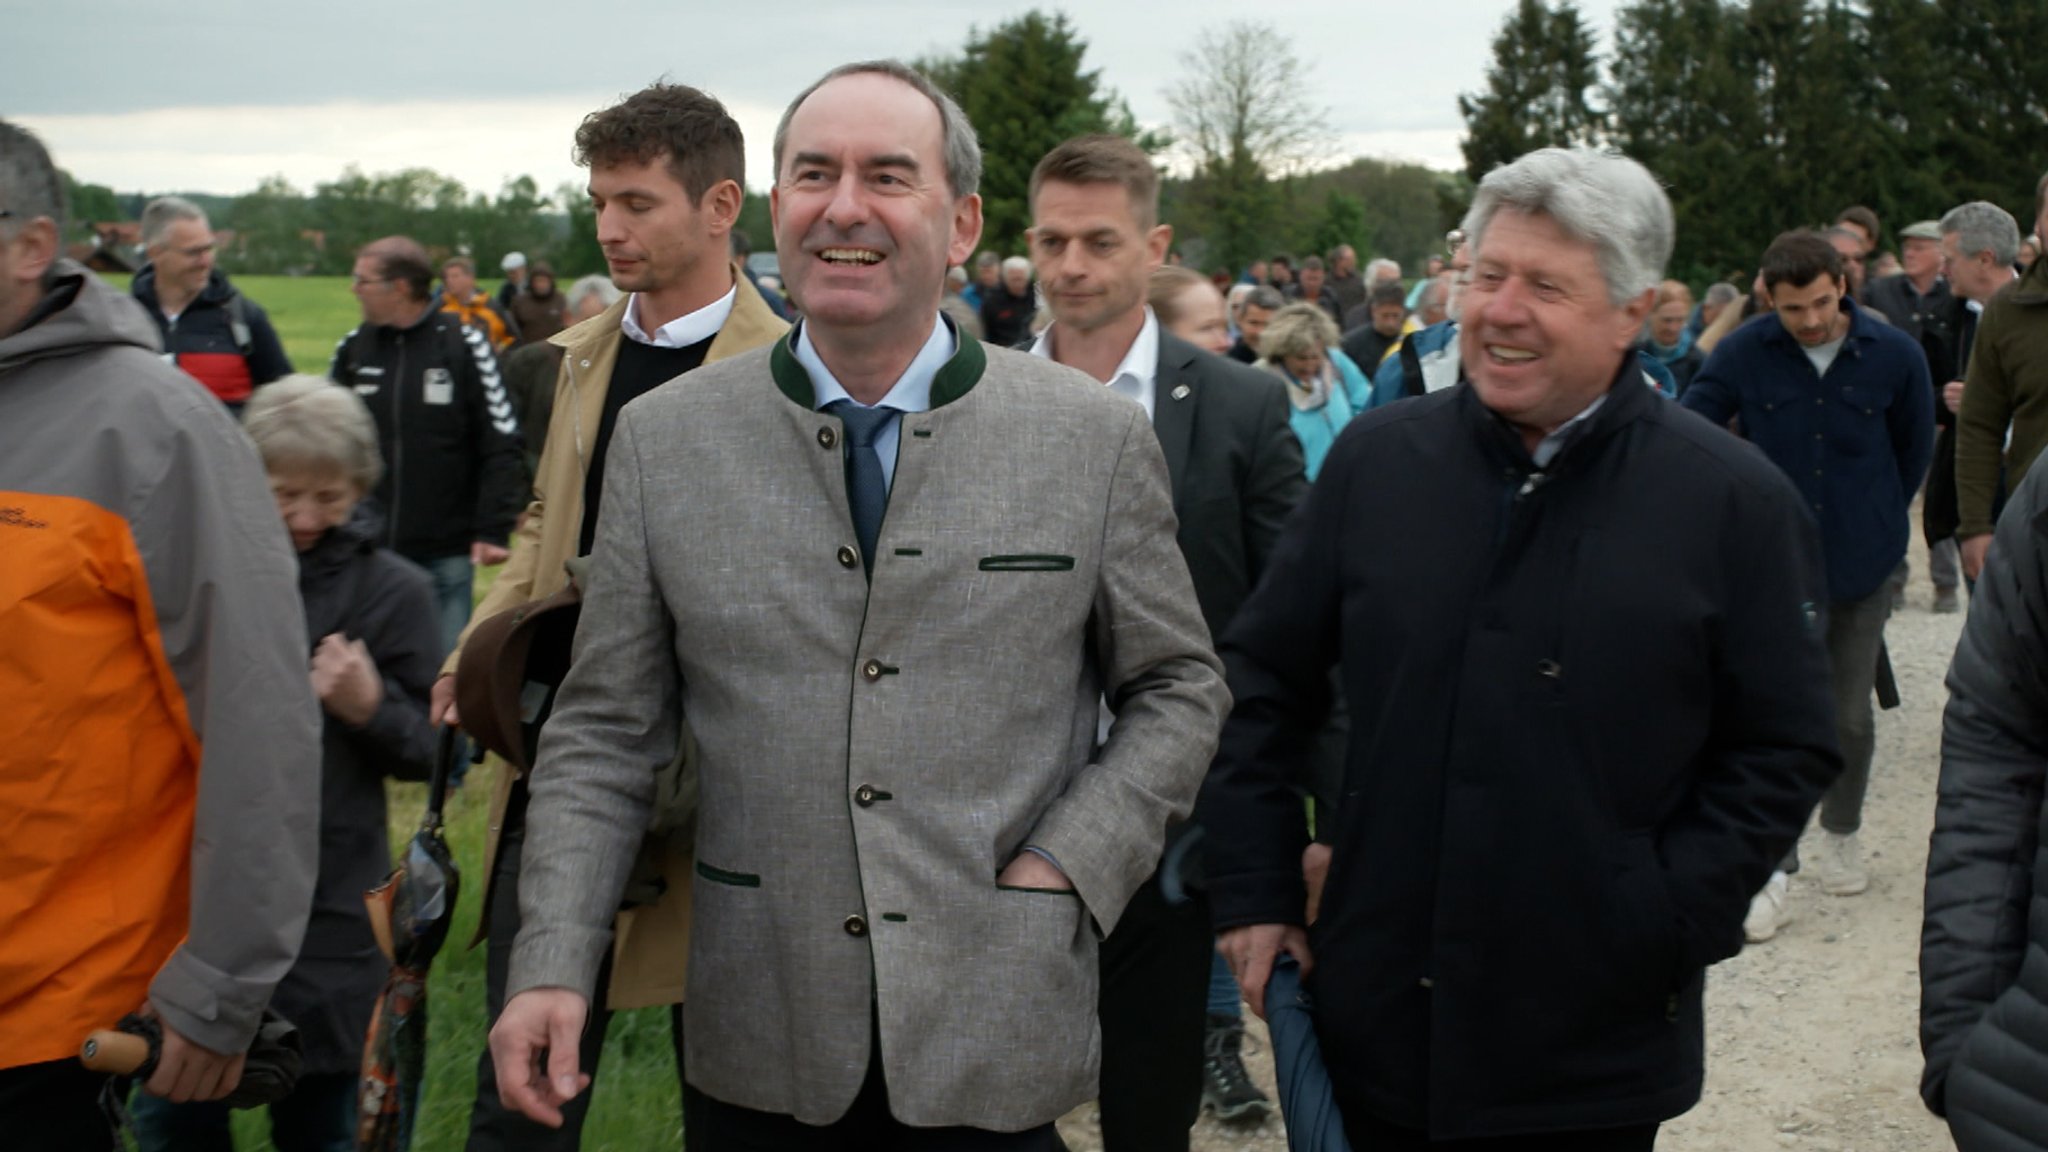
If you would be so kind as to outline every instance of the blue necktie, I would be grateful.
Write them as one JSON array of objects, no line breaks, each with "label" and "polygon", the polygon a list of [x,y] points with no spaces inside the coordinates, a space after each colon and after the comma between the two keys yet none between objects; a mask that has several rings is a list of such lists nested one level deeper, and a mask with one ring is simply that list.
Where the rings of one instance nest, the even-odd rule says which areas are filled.
[{"label": "blue necktie", "polygon": [[871,575],[879,529],[888,500],[888,487],[875,444],[878,435],[899,412],[889,407],[864,408],[846,399],[828,404],[825,410],[841,418],[845,434],[845,470],[851,511],[862,554],[864,570]]}]

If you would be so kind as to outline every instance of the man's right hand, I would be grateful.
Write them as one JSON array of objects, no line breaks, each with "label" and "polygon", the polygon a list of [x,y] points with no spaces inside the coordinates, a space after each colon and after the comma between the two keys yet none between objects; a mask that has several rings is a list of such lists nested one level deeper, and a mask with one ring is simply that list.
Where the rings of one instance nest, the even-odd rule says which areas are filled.
[{"label": "man's right hand", "polygon": [[588,1001],[579,993],[560,987],[532,988],[513,997],[505,1006],[489,1038],[501,1102],[536,1122],[556,1129],[563,1125],[562,1107],[590,1085],[591,1077],[579,1071],[580,1038],[588,1015]]},{"label": "man's right hand", "polygon": [[1964,575],[1973,582],[1981,578],[1981,572],[1986,560],[1993,536],[1987,533],[1961,538],[1959,545],[1961,563]]},{"label": "man's right hand", "polygon": [[435,727],[460,726],[460,721],[456,706],[455,677],[454,673],[443,673],[431,686],[429,716],[430,721]]},{"label": "man's right hand", "polygon": [[162,1050],[157,1069],[143,1087],[150,1094],[175,1103],[219,1100],[233,1092],[240,1082],[246,1060],[246,1053],[225,1055],[211,1051],[185,1038],[159,1017],[162,1030]]},{"label": "man's right hand", "polygon": [[1228,929],[1218,935],[1217,948],[1234,974],[1244,997],[1258,1017],[1265,1020],[1264,994],[1275,962],[1282,952],[1292,955],[1300,965],[1304,976],[1313,969],[1313,963],[1305,930],[1297,925],[1261,924]]},{"label": "man's right hand", "polygon": [[1964,381],[1952,381],[1944,385],[1942,395],[1943,403],[1952,414],[1960,411],[1964,390]]}]

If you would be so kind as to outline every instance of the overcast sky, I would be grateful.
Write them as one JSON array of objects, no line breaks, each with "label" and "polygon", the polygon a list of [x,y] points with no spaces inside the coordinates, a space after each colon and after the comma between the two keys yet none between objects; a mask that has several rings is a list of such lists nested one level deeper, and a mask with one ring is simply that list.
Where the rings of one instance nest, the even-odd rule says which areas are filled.
[{"label": "overcast sky", "polygon": [[[508,178],[529,173],[545,192],[582,176],[567,157],[580,117],[661,76],[710,90],[731,109],[749,139],[749,184],[766,188],[773,126],[787,100],[828,68],[854,59],[958,52],[969,32],[1050,4],[1003,0],[948,4],[931,0],[783,0],[779,3],[518,0],[302,5],[265,0],[213,0],[167,5],[158,0],[71,0],[60,5],[0,0],[0,115],[31,126],[77,178],[127,191],[241,193],[279,172],[306,192],[353,161],[369,172],[428,166],[492,193]],[[1088,45],[1087,60],[1148,125],[1170,119],[1164,91],[1182,73],[1181,57],[1203,28],[1247,16],[1267,23],[1312,65],[1302,80],[1312,101],[1327,108],[1337,142],[1330,160],[1366,154],[1460,168],[1458,94],[1480,89],[1494,33],[1514,0],[1177,0],[1173,3],[1078,0],[1062,7]],[[1605,39],[1617,0],[1583,0],[1581,9]]]}]

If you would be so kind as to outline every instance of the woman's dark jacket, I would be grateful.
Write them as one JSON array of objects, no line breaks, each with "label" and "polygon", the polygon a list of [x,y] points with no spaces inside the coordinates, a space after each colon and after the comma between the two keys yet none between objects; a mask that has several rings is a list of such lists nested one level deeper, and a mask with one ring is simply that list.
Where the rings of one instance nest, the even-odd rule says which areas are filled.
[{"label": "woman's dark jacket", "polygon": [[355,1072],[359,1067],[366,1029],[389,965],[372,938],[362,894],[383,881],[391,868],[385,797],[386,777],[422,781],[430,772],[435,744],[426,709],[441,658],[438,617],[429,578],[416,565],[372,544],[366,517],[331,532],[300,558],[300,585],[311,644],[334,632],[364,642],[384,683],[384,700],[368,724],[358,728],[323,712],[320,864],[312,911],[300,958],[274,994],[273,1007],[301,1029],[307,1073]]}]

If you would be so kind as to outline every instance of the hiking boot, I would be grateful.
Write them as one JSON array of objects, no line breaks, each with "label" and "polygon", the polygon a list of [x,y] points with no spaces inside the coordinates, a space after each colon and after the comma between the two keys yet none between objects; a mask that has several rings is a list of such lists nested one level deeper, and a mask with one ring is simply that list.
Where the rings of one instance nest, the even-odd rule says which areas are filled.
[{"label": "hiking boot", "polygon": [[1745,938],[1750,943],[1761,943],[1772,939],[1781,927],[1792,920],[1788,899],[1789,881],[1785,873],[1776,871],[1761,891],[1754,897],[1743,925]]},{"label": "hiking boot", "polygon": [[1213,1111],[1218,1119],[1227,1122],[1258,1123],[1271,1112],[1271,1102],[1252,1082],[1241,1060],[1243,1028],[1241,1018],[1210,1013],[1204,1043],[1205,1053],[1202,1096],[1203,1106]]},{"label": "hiking boot", "polygon": [[1870,880],[1862,864],[1860,850],[1855,832],[1844,835],[1823,831],[1817,868],[1821,889],[1829,895],[1846,896],[1860,894],[1867,889]]},{"label": "hiking boot", "polygon": [[1940,587],[1935,590],[1931,611],[1937,614],[1954,614],[1960,612],[1961,608],[1958,590],[1953,587]]}]

